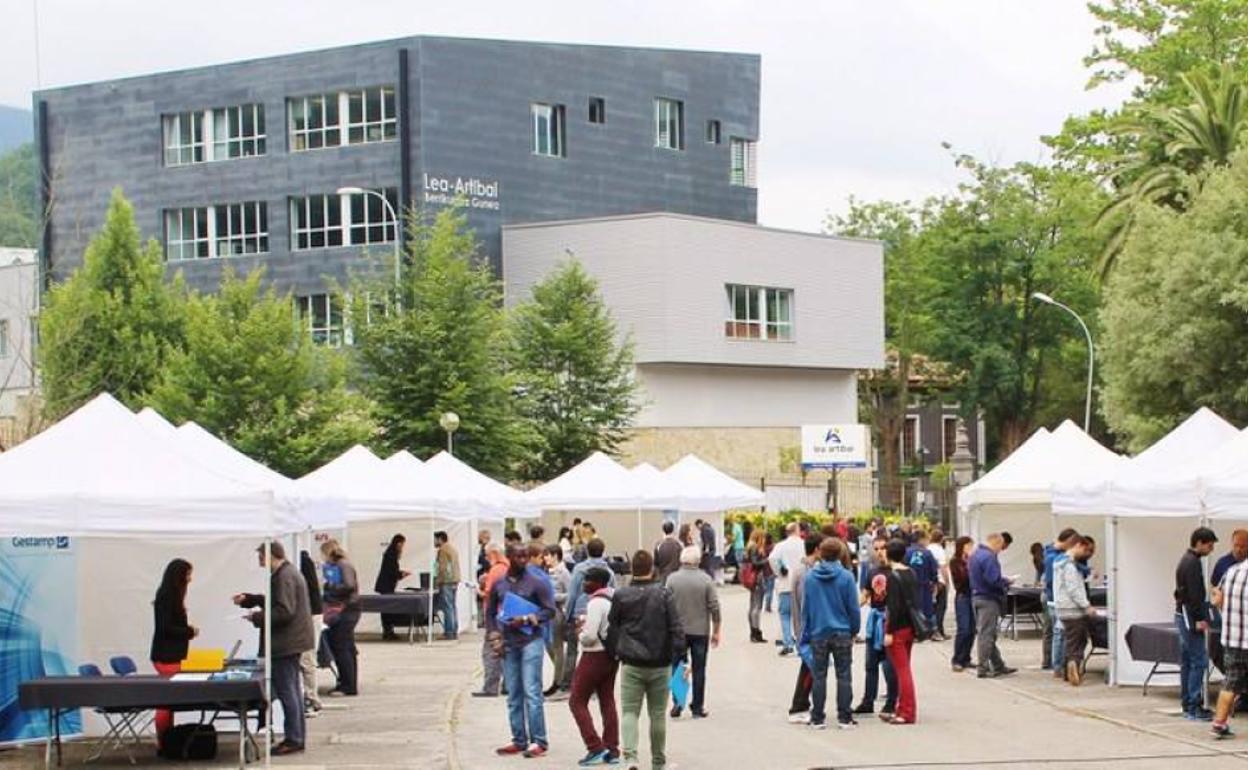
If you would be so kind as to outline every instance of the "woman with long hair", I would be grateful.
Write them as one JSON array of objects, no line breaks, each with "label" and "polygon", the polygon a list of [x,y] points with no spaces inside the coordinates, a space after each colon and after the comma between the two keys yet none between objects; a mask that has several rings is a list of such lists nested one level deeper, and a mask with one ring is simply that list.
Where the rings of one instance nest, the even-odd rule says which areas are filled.
[{"label": "woman with long hair", "polygon": [[325,581],[324,592],[323,619],[328,631],[328,641],[338,675],[338,682],[330,692],[330,696],[354,696],[358,694],[357,655],[354,632],[360,616],[358,580],[355,569],[342,546],[335,538],[322,543],[321,552],[324,563],[322,568]]},{"label": "woman with long hair", "polygon": [[[198,636],[198,628],[189,624],[185,603],[187,590],[192,578],[193,566],[185,559],[175,559],[167,564],[153,603],[154,619],[154,629],[149,658],[160,677],[170,678],[180,671],[180,664],[187,657],[190,641]],[[166,709],[157,709],[154,718],[158,747],[162,744],[165,733],[173,725],[173,712]]]},{"label": "woman with long hair", "polygon": [[967,563],[974,548],[974,540],[967,536],[960,536],[955,542],[954,552],[949,564],[949,569],[955,594],[955,613],[956,627],[951,669],[956,672],[961,672],[971,667],[971,654],[976,632],[976,626],[972,594]]},{"label": "woman with long hair", "polygon": [[760,643],[765,642],[761,630],[761,616],[766,589],[766,578],[770,571],[768,563],[764,529],[760,527],[753,530],[745,554],[745,561],[753,571],[754,583],[750,590],[750,599],[748,615],[751,642]]},{"label": "woman with long hair", "polygon": [[915,630],[912,618],[915,613],[921,611],[918,599],[918,581],[912,570],[905,564],[907,547],[906,543],[899,539],[892,539],[885,547],[891,570],[887,578],[886,612],[884,645],[898,682],[898,700],[895,712],[891,717],[880,717],[891,724],[913,724],[917,719],[917,696],[911,668],[911,653],[915,638]]},{"label": "woman with long hair", "polygon": [[[397,587],[398,582],[409,576],[411,572],[400,569],[400,561],[406,540],[404,534],[396,533],[391,539],[384,553],[374,589],[377,594],[393,594]],[[400,638],[394,632],[395,624],[411,622],[406,616],[382,613],[381,619],[383,630],[383,640],[392,640]]]}]

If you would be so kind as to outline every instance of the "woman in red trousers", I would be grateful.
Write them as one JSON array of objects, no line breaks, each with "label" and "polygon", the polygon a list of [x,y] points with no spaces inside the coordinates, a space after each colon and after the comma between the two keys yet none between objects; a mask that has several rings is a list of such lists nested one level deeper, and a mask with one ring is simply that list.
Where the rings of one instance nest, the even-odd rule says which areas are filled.
[{"label": "woman in red trousers", "polygon": [[887,657],[896,674],[899,695],[895,714],[885,720],[893,724],[913,724],[917,719],[917,704],[915,687],[911,667],[911,652],[915,637],[912,621],[912,612],[917,602],[918,583],[914,573],[904,564],[907,547],[903,541],[894,539],[887,544],[887,555],[891,569],[887,583],[885,648]]},{"label": "woman in red trousers", "polygon": [[[159,675],[168,679],[180,671],[181,663],[187,656],[190,641],[198,635],[198,629],[189,624],[185,604],[186,594],[192,575],[192,565],[184,559],[175,559],[167,565],[153,604],[154,612],[154,629],[150,656],[152,664]],[[173,725],[173,713],[165,708],[155,711],[155,725],[158,747],[162,745],[165,732]]]},{"label": "woman in red trousers", "polygon": [[[581,655],[573,676],[569,701],[569,706],[587,750],[586,756],[578,763],[582,766],[617,763],[620,754],[618,717],[614,696],[614,687],[618,664],[604,648],[603,643],[607,634],[607,615],[610,610],[611,602],[608,584],[610,576],[604,568],[595,567],[586,571],[583,582],[585,593],[589,598],[584,620],[579,633]],[[597,695],[602,717],[603,729],[601,736],[597,733],[588,705],[590,697]],[[571,617],[576,609],[570,607],[567,614]]]}]

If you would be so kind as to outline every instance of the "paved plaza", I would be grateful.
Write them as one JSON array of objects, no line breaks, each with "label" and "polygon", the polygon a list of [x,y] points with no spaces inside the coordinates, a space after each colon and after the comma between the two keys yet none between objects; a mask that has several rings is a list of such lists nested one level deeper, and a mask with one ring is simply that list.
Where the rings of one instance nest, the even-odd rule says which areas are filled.
[{"label": "paved plaza", "polygon": [[[953,674],[947,664],[951,643],[926,643],[916,647],[915,660],[920,722],[913,726],[890,726],[865,717],[855,732],[815,731],[785,721],[797,665],[795,658],[778,658],[774,647],[747,643],[745,591],[731,586],[722,591],[726,621],[724,646],[710,654],[707,705],[711,718],[695,722],[686,717],[668,724],[669,767],[690,770],[718,768],[892,768],[917,767],[1172,768],[1180,757],[1185,768],[1248,767],[1248,725],[1244,737],[1217,743],[1207,737],[1207,725],[1180,720],[1175,690],[1161,686],[1144,698],[1138,688],[1107,689],[1100,681],[1104,658],[1094,658],[1089,684],[1074,690],[1037,669],[1040,645],[1032,638],[1003,644],[1007,661],[1023,670],[1006,680],[978,681],[972,673]],[[546,704],[552,751],[545,759],[497,758],[492,749],[508,741],[504,701],[470,698],[479,664],[479,637],[465,634],[458,643],[438,642],[432,646],[366,641],[361,642],[362,696],[352,700],[330,700],[322,715],[309,723],[309,750],[302,756],[273,760],[276,768],[395,768],[465,770],[573,768],[583,752],[565,700]],[[41,766],[41,749],[0,752],[0,769]],[[123,755],[113,753],[93,766],[108,768],[131,767]],[[227,737],[214,767],[228,767],[235,743]],[[139,767],[164,765],[149,747],[139,758]],[[80,765],[83,749],[74,745],[67,751],[66,766]],[[777,622],[775,614],[763,616],[769,640]],[[861,658],[855,660],[855,689],[861,686]]]}]

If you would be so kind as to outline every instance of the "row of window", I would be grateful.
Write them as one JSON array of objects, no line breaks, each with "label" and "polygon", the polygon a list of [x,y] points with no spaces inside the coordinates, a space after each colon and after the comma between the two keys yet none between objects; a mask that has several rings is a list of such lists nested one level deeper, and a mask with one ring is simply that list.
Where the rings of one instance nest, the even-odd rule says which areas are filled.
[{"label": "row of window", "polygon": [[[532,103],[530,111],[531,117],[532,152],[537,155],[562,158],[567,156],[567,133],[566,104]],[[667,98],[655,98],[654,105],[655,147],[680,151],[686,149],[684,105],[683,101]],[[739,186],[756,187],[756,143],[744,138],[730,137],[730,183]],[[602,97],[591,97],[588,104],[588,119],[591,124],[606,124],[606,102]],[[722,128],[719,120],[711,119],[706,122],[705,141],[710,144],[720,144],[722,140]]]},{"label": "row of window", "polygon": [[[292,250],[390,243],[396,240],[396,224],[379,195],[397,212],[398,204],[396,187],[350,194],[322,194],[289,198],[291,244]],[[169,261],[264,254],[269,252],[269,228],[267,202],[253,201],[166,210],[164,215],[166,256]]]},{"label": "row of window", "polygon": [[[332,92],[287,99],[287,116],[291,151],[299,151],[394,140],[397,136],[397,113],[394,87],[381,86],[356,90]],[[231,107],[200,110],[164,115],[162,119],[165,166],[176,166],[267,154],[264,104],[246,104]]]},{"label": "row of window", "polygon": [[932,457],[919,458],[918,454],[920,447],[919,438],[921,434],[921,420],[919,415],[907,415],[899,439],[902,464],[918,463],[927,464],[946,463],[951,462],[956,446],[957,416],[941,416],[941,455],[939,461]]}]

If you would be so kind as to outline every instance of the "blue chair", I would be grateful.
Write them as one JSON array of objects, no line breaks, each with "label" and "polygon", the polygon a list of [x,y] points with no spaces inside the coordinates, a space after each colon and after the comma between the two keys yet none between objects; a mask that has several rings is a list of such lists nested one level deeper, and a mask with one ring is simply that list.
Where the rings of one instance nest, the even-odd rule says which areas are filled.
[{"label": "blue chair", "polygon": [[109,664],[115,674],[119,676],[128,676],[137,673],[137,667],[133,659],[128,656],[116,656],[109,659]]},{"label": "blue chair", "polygon": [[[109,728],[105,735],[96,742],[94,750],[87,758],[88,763],[101,757],[106,750],[122,749],[126,754],[131,764],[135,764],[135,759],[131,752],[132,747],[141,746],[142,740],[140,734],[151,725],[154,715],[143,709],[111,708],[103,708],[97,707],[92,710],[104,719]],[[137,667],[132,658],[125,656],[117,656],[110,659],[109,664],[114,673],[119,676],[128,676],[137,673]],[[86,662],[78,667],[79,677],[103,677],[103,673],[98,665]]]},{"label": "blue chair", "polygon": [[103,676],[101,669],[96,664],[87,663],[78,666],[78,675],[84,677],[98,677]]}]

